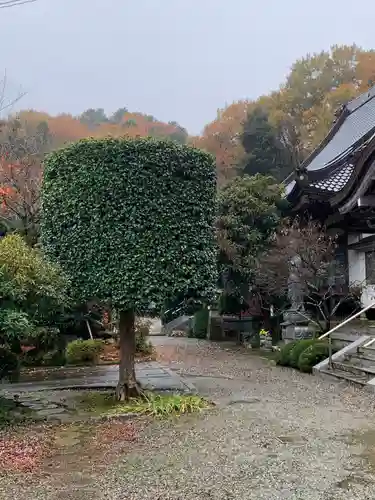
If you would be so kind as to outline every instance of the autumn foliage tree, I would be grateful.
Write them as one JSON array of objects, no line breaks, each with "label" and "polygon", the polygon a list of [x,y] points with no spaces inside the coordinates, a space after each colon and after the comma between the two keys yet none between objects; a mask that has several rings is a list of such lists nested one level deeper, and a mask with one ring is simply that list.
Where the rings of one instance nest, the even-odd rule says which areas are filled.
[{"label": "autumn foliage tree", "polygon": [[29,244],[33,245],[37,242],[39,230],[40,190],[42,175],[42,165],[44,154],[50,149],[50,137],[48,126],[42,121],[36,126],[23,123],[16,118],[2,123],[0,130],[0,197],[1,203],[0,214],[3,226],[8,230],[16,230],[24,236]]},{"label": "autumn foliage tree", "polygon": [[108,139],[82,140],[51,154],[45,164],[42,198],[43,213],[41,230],[42,243],[47,255],[58,262],[73,279],[75,294],[83,301],[94,299],[108,304],[119,312],[120,349],[121,357],[119,383],[117,394],[122,401],[137,392],[134,368],[135,339],[134,330],[135,312],[142,314],[161,313],[166,302],[181,294],[194,296],[206,301],[211,299],[216,283],[216,251],[214,229],[216,182],[215,164],[211,155],[199,150],[171,142],[151,139]]},{"label": "autumn foliage tree", "polygon": [[237,168],[246,154],[241,141],[241,136],[243,128],[243,123],[247,116],[249,105],[249,101],[239,101],[232,104],[226,108],[218,111],[216,119],[205,127],[201,136],[193,137],[190,139],[190,143],[215,155],[218,175],[218,182],[221,185],[233,179],[238,173]]},{"label": "autumn foliage tree", "polygon": [[[219,183],[225,183],[238,174],[238,168],[246,164],[246,155],[252,155],[253,165],[256,165],[256,156],[260,153],[259,164],[262,169],[256,172],[264,172],[262,141],[269,139],[269,132],[271,127],[280,143],[288,152],[290,169],[297,165],[320,143],[331,127],[337,111],[342,105],[362,92],[375,83],[375,51],[366,51],[355,45],[334,45],[330,49],[314,54],[309,54],[294,63],[289,74],[278,90],[262,96],[253,101],[245,100],[231,104],[219,112],[215,119],[205,127],[200,137],[192,139],[195,144],[215,155],[218,169]],[[270,127],[258,120],[259,127],[257,134],[259,141],[252,151],[240,140],[246,123],[254,125],[254,117],[260,107],[267,115],[267,120]],[[270,160],[269,171],[275,171],[275,158]]]}]

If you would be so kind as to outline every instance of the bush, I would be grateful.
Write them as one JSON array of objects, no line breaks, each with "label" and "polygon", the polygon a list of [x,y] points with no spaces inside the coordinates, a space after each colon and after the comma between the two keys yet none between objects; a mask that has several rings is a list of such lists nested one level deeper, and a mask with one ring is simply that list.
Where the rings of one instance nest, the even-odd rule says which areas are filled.
[{"label": "bush", "polygon": [[66,360],[68,364],[94,364],[98,362],[100,354],[105,346],[101,340],[83,340],[79,339],[69,343],[66,348]]},{"label": "bush", "polygon": [[44,351],[54,348],[50,345],[56,337],[52,337],[50,326],[56,314],[60,314],[67,302],[66,290],[68,285],[68,281],[59,268],[51,263],[36,249],[28,247],[19,235],[12,234],[0,239],[0,344],[7,346],[14,353],[21,354],[21,344],[25,342],[29,345],[41,346],[45,340],[48,344],[43,346]]},{"label": "bush", "polygon": [[297,369],[300,356],[306,349],[312,345],[315,341],[314,339],[304,339],[296,342],[296,343],[290,352],[289,357],[289,366],[290,366]]},{"label": "bush", "polygon": [[149,336],[150,333],[151,321],[146,319],[140,318],[136,318],[135,323],[135,332],[136,336],[141,336],[145,337]]},{"label": "bush", "polygon": [[297,343],[299,341],[294,341],[283,345],[280,350],[278,354],[276,359],[276,363],[281,366],[290,366],[290,358],[291,352]]},{"label": "bush", "polygon": [[60,350],[56,349],[49,351],[38,351],[37,349],[33,349],[22,354],[21,359],[21,365],[27,367],[55,366],[64,366],[66,363],[66,359],[65,352]]},{"label": "bush", "polygon": [[321,342],[316,342],[305,349],[300,355],[298,362],[298,367],[301,372],[311,373],[314,366],[325,359],[329,356],[329,348],[327,343]]},{"label": "bush", "polygon": [[43,354],[42,361],[42,366],[64,366],[66,363],[66,357],[65,352],[57,349],[51,351],[49,351]]},{"label": "bush", "polygon": [[135,323],[135,329],[136,349],[136,353],[143,354],[152,354],[153,350],[153,347],[151,343],[148,338],[150,331],[151,321],[146,319],[140,318],[136,318]]},{"label": "bush", "polygon": [[196,312],[194,316],[192,328],[189,332],[189,336],[200,339],[206,339],[207,335],[209,316],[209,311],[207,307],[205,307]]},{"label": "bush", "polygon": [[3,346],[0,346],[0,380],[6,378],[10,379],[14,379],[18,375],[19,369],[19,361],[17,355],[11,352],[11,350]]},{"label": "bush", "polygon": [[28,247],[23,239],[19,235],[12,234],[0,239],[1,296],[9,301],[8,306],[18,305],[15,309],[23,310],[32,317],[34,323],[45,324],[57,311],[61,311],[61,306],[67,302],[66,290],[69,282],[59,267],[47,260],[39,250]]},{"label": "bush", "polygon": [[153,352],[153,346],[151,342],[145,336],[141,335],[136,335],[136,353],[143,354],[152,354]]}]

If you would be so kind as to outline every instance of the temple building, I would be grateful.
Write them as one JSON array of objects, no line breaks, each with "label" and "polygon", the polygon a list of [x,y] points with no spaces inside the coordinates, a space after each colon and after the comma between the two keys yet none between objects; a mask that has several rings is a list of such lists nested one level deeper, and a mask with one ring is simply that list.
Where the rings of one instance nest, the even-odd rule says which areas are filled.
[{"label": "temple building", "polygon": [[336,120],[328,134],[319,146],[301,165],[292,180],[286,184],[286,194],[293,214],[307,213],[325,225],[327,230],[338,235],[337,260],[341,262],[347,271],[347,284],[361,286],[362,290],[361,302],[364,307],[375,300],[375,86],[341,108]]}]

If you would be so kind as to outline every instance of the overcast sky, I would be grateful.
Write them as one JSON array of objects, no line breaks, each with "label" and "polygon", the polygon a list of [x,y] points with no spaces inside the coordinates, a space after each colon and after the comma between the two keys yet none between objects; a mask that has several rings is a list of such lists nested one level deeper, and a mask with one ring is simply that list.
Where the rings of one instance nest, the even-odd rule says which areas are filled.
[{"label": "overcast sky", "polygon": [[215,118],[217,109],[240,98],[254,98],[279,86],[294,61],[309,52],[319,51],[335,43],[356,43],[366,48],[375,48],[375,0],[362,0],[356,3],[351,0],[172,0],[39,0],[35,3],[7,9],[0,9],[0,68],[6,69],[9,78],[8,95],[14,95],[20,85],[27,93],[20,105],[53,113],[66,112],[77,114],[90,107],[102,107],[109,113],[124,105],[130,110],[151,114],[164,121],[176,120],[191,133],[199,133],[205,124]]}]

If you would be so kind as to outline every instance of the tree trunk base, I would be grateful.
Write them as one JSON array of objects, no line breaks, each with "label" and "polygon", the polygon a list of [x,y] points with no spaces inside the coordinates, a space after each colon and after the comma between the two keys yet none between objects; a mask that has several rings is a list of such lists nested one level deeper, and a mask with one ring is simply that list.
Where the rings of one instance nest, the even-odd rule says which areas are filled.
[{"label": "tree trunk base", "polygon": [[140,386],[136,383],[128,384],[130,383],[121,383],[119,382],[116,388],[116,399],[119,401],[129,401],[129,399],[134,398],[141,396],[142,392]]}]

